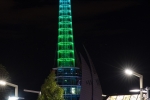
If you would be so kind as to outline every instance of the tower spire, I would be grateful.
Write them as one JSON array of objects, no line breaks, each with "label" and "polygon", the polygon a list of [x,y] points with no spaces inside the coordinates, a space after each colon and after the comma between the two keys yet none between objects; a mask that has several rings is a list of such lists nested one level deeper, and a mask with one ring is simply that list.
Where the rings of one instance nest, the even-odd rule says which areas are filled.
[{"label": "tower spire", "polygon": [[72,23],[71,5],[71,1],[69,0],[59,0],[59,19],[58,26],[59,24],[58,31],[58,48],[57,55],[58,53],[57,62],[57,69],[56,67],[57,73],[57,82],[64,90],[64,99],[67,100],[79,100],[81,86],[80,83],[81,77],[80,73],[80,69],[79,68],[75,66],[75,56],[74,51],[75,53],[74,46],[73,32]]},{"label": "tower spire", "polygon": [[72,22],[71,6],[71,1],[69,0],[59,0],[59,21],[58,25],[59,23],[58,36],[58,51],[57,66],[60,67],[75,67],[75,62],[74,47],[73,33]]}]

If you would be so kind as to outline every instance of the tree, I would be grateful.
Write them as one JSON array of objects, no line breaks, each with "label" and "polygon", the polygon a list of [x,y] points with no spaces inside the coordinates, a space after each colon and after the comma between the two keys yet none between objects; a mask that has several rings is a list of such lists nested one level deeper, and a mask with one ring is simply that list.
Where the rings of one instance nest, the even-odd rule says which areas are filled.
[{"label": "tree", "polygon": [[0,80],[4,80],[9,81],[10,79],[9,73],[8,72],[5,67],[5,65],[4,67],[1,63],[0,66]]},{"label": "tree", "polygon": [[58,85],[55,79],[56,78],[55,73],[55,71],[51,71],[51,72],[48,77],[45,81],[46,82],[42,85],[41,90],[41,94],[39,95],[38,100],[64,100],[63,92],[64,92],[63,88]]},{"label": "tree", "polygon": [[[1,63],[0,66],[0,80],[10,81],[10,77],[9,74],[6,69]],[[8,97],[9,93],[10,92],[8,87],[4,87],[0,86],[0,100],[4,100]]]}]

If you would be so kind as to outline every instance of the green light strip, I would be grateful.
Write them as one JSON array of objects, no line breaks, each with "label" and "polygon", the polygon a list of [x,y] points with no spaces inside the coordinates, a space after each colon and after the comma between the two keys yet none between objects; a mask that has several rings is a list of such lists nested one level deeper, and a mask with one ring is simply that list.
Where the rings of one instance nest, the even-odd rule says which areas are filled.
[{"label": "green light strip", "polygon": [[58,36],[58,50],[57,54],[58,52],[57,65],[59,67],[75,67],[75,63],[74,48],[73,32],[72,26],[72,22],[71,9],[71,4],[70,0],[60,0],[59,3],[59,21],[58,25],[59,23]]}]

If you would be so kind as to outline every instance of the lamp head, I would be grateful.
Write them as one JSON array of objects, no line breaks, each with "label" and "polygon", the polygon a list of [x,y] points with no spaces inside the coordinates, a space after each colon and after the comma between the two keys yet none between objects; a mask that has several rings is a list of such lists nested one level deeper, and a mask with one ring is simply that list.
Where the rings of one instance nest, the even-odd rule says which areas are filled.
[{"label": "lamp head", "polygon": [[6,81],[0,80],[0,85],[6,86],[4,85],[6,85]]},{"label": "lamp head", "polygon": [[126,69],[125,72],[127,75],[132,75],[133,73],[133,71],[129,69]]}]

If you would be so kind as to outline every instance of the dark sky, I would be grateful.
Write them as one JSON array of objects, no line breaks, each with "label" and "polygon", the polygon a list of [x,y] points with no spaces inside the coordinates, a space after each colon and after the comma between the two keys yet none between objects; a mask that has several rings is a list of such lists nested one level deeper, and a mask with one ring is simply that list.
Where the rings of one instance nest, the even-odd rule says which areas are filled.
[{"label": "dark sky", "polygon": [[[99,75],[100,80],[104,95],[105,94],[115,94],[128,93],[128,90],[134,88],[139,88],[139,81],[137,77],[128,77],[124,75],[123,71],[126,67],[130,67],[136,71],[144,76],[144,87],[150,86],[149,76],[150,64],[150,38],[149,34],[150,32],[149,27],[150,27],[149,2],[145,0],[120,0],[116,1],[104,0],[106,1],[98,0],[72,0],[72,5],[73,25],[75,41],[75,46],[78,52],[83,52],[83,48],[82,45],[84,44],[92,59]],[[22,89],[40,90],[41,86],[52,68],[57,66],[55,64],[56,57],[57,39],[58,17],[58,0],[0,0],[0,63],[4,65],[10,74],[11,78],[11,83],[17,84],[19,87],[19,96],[24,97],[28,100],[36,100],[37,94],[25,93]]]}]

